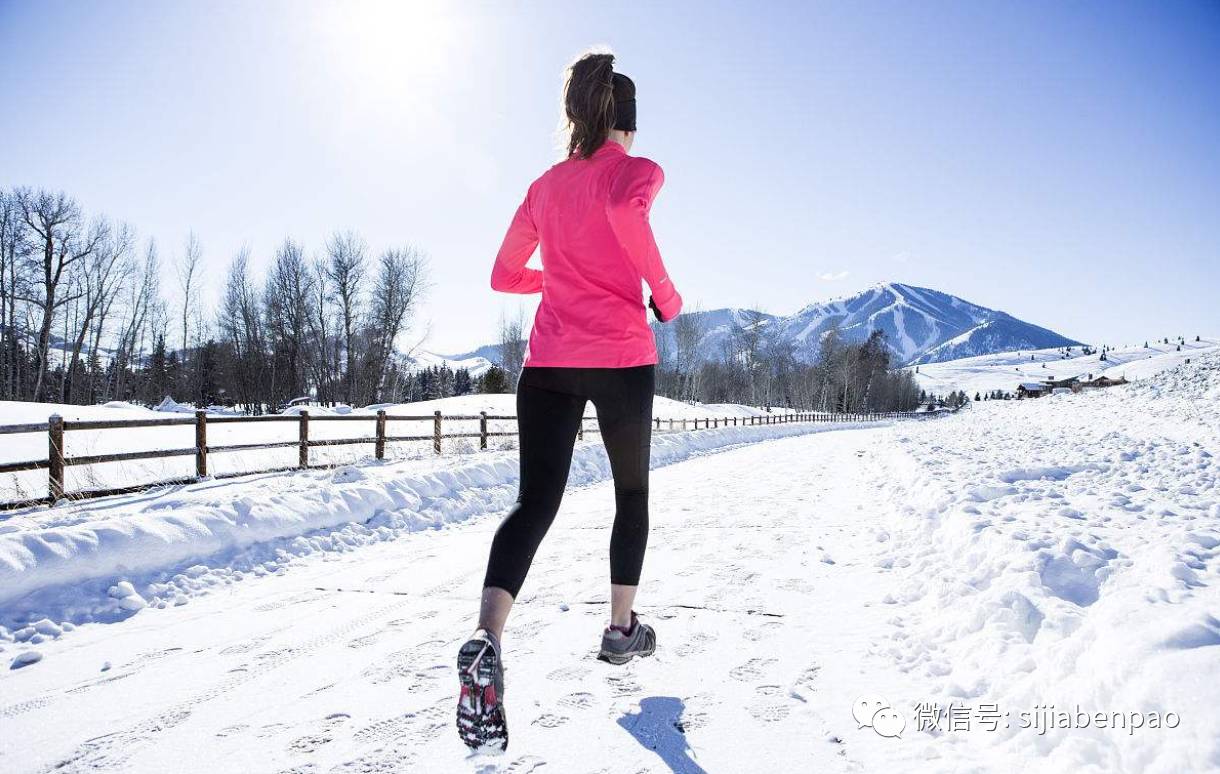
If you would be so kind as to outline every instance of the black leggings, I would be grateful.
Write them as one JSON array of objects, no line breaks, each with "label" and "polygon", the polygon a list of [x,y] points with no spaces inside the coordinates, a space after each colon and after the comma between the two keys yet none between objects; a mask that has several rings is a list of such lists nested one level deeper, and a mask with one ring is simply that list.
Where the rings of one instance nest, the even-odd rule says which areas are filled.
[{"label": "black leggings", "polygon": [[576,368],[524,367],[519,379],[516,392],[520,445],[520,486],[518,500],[495,534],[483,586],[502,588],[516,598],[537,550],[558,511],[568,477],[575,440],[588,400],[593,402],[615,483],[616,512],[610,542],[611,584],[638,585],[647,542],[648,524],[648,476],[655,366],[650,365],[624,368]]}]

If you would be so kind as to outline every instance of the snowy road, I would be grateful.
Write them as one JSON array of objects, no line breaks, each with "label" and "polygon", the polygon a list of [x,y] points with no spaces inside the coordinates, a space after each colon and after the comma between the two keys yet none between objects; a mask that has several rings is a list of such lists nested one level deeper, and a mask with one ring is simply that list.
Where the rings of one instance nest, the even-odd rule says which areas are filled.
[{"label": "snowy road", "polygon": [[[620,668],[593,659],[606,613],[606,558],[612,494],[601,449],[583,446],[572,469],[576,481],[538,558],[505,637],[510,748],[506,756],[468,758],[453,729],[456,648],[469,633],[490,537],[516,486],[508,451],[456,461],[375,465],[172,490],[130,502],[32,513],[0,538],[11,583],[46,589],[9,602],[0,647],[11,668],[0,672],[0,772],[229,772],[628,772],[1197,772],[1220,771],[1220,475],[1220,356],[1124,388],[1020,402],[988,401],[952,417],[876,427],[730,428],[654,438],[653,494],[652,534],[639,608],[658,628],[658,654]],[[859,697],[869,698],[870,727],[855,722]],[[82,567],[79,584],[48,584]],[[812,433],[761,441],[770,432]],[[298,523],[281,516],[308,510]]]},{"label": "snowy road", "polygon": [[468,759],[453,730],[453,653],[468,632],[495,517],[375,545],[206,596],[185,607],[146,611],[123,623],[88,627],[62,642],[53,669],[27,669],[7,677],[0,721],[6,732],[0,766],[9,771],[261,772],[296,771],[528,771],[545,763],[549,771],[735,771],[813,766],[818,771],[847,770],[870,757],[866,746],[903,743],[856,730],[848,709],[856,695],[879,679],[862,662],[868,644],[890,614],[875,604],[887,591],[878,569],[848,558],[867,554],[874,533],[865,527],[877,502],[857,458],[881,430],[859,430],[779,440],[717,454],[654,471],[654,528],[639,610],[658,625],[658,656],[617,669],[593,659],[605,610],[605,560],[612,489],[605,483],[570,492],[506,632],[507,698],[512,743],[505,757]]}]

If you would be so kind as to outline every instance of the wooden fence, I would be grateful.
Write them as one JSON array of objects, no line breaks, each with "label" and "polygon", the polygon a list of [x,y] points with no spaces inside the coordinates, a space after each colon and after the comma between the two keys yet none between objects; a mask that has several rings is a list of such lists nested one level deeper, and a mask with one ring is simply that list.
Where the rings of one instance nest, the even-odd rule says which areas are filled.
[{"label": "wooden fence", "polygon": [[[0,503],[0,509],[7,510],[57,502],[64,498],[87,498],[129,493],[161,486],[196,482],[209,476],[208,459],[210,454],[297,447],[297,466],[243,471],[216,476],[220,478],[310,468],[310,448],[372,444],[375,459],[384,460],[387,443],[431,441],[433,452],[441,455],[443,439],[478,439],[480,449],[487,449],[489,437],[516,436],[516,431],[490,431],[488,421],[516,421],[517,416],[482,413],[475,415],[444,415],[439,410],[430,415],[392,415],[383,410],[372,414],[327,415],[311,416],[306,410],[294,415],[208,417],[205,411],[196,411],[194,416],[130,420],[67,420],[53,414],[46,423],[0,426],[0,436],[28,433],[47,433],[49,455],[44,459],[0,463],[0,475],[45,469],[49,472],[47,497]],[[65,471],[68,467],[193,455],[196,475],[124,487],[70,492],[65,491]],[[118,430],[172,426],[194,426],[194,444],[188,447],[91,455],[69,456],[65,453],[65,437],[70,432]],[[865,422],[928,415],[924,412],[890,413],[777,413],[752,416],[668,419],[654,418],[655,429],[662,432],[810,422]],[[298,440],[211,446],[208,442],[208,428],[212,425],[294,422],[298,428]],[[310,437],[310,425],[319,422],[374,422],[373,436],[322,439]],[[477,421],[478,432],[445,433],[446,422]],[[431,423],[430,433],[405,434],[397,430],[407,423]],[[598,431],[584,426],[596,417],[584,417],[576,437],[583,438],[585,433]]]}]

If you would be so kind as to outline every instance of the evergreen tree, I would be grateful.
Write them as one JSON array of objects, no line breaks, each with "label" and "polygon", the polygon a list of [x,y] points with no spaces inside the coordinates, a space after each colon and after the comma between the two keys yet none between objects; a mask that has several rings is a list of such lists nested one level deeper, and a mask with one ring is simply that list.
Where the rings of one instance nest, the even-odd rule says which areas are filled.
[{"label": "evergreen tree", "polygon": [[219,403],[220,391],[218,382],[220,363],[220,345],[214,340],[210,339],[199,348],[195,364],[195,383],[197,390],[194,396],[196,407],[203,408]]},{"label": "evergreen tree", "polygon": [[464,368],[458,370],[454,376],[454,395],[463,395],[470,394],[473,390],[472,380],[468,370]]},{"label": "evergreen tree", "polygon": [[164,334],[157,336],[153,351],[146,369],[146,378],[147,390],[145,394],[145,401],[150,405],[155,405],[170,393],[170,383],[167,362],[167,354]]},{"label": "evergreen tree", "polygon": [[510,391],[506,372],[499,367],[493,365],[484,373],[480,380],[480,392],[487,394],[499,394],[506,393]]}]

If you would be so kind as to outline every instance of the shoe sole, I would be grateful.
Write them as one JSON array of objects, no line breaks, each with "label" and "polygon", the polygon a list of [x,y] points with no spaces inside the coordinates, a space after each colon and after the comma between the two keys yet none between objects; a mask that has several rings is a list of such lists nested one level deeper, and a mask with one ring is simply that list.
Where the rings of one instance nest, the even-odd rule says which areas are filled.
[{"label": "shoe sole", "polygon": [[473,639],[464,644],[458,654],[457,669],[461,687],[457,709],[457,726],[460,738],[470,749],[480,752],[501,752],[506,749],[508,741],[506,718],[501,696],[497,695],[495,687],[495,676],[499,669],[498,658],[494,648],[487,640]]},{"label": "shoe sole", "polygon": [[607,650],[603,648],[599,651],[598,660],[615,665],[622,665],[637,657],[646,657],[655,654],[655,643],[650,649],[629,651],[621,653]]}]

